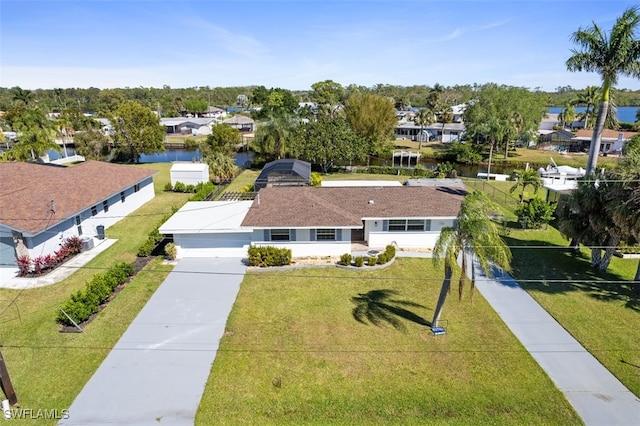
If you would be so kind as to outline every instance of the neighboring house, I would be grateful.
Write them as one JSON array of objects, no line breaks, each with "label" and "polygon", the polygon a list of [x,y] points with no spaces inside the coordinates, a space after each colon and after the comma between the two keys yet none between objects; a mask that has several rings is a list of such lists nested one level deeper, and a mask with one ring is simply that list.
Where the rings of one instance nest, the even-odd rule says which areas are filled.
[{"label": "neighboring house", "polygon": [[65,238],[72,236],[93,237],[143,205],[154,197],[153,176],[157,171],[138,167],[94,161],[90,161],[69,167],[42,164],[17,162],[0,163],[0,258],[0,266],[15,267],[16,256],[28,255],[32,258],[53,253],[58,249]]},{"label": "neighboring house", "polygon": [[254,190],[257,191],[262,188],[273,186],[310,186],[311,164],[307,162],[295,159],[281,159],[267,163],[263,168],[261,172],[254,182]]},{"label": "neighboring house", "polygon": [[[425,142],[443,139],[441,142],[448,143],[460,140],[465,130],[465,127],[463,123],[445,123],[443,128],[443,123],[434,123],[426,126],[422,126],[422,140]],[[420,136],[421,127],[412,122],[399,122],[396,126],[394,131],[396,138],[401,139],[419,140]]]},{"label": "neighboring house", "polygon": [[178,117],[174,118],[160,118],[160,124],[166,127],[167,134],[175,134],[182,135],[186,134],[205,135],[211,134],[212,126],[216,124],[217,120],[214,118],[191,118]]},{"label": "neighboring house", "polygon": [[434,186],[388,187],[268,187],[261,190],[253,201],[224,202],[189,202],[160,227],[161,234],[173,236],[180,257],[199,256],[246,256],[249,245],[291,248],[293,257],[320,256],[336,256],[351,252],[352,242],[366,244],[373,249],[382,249],[389,244],[408,249],[433,249],[443,227],[453,226],[465,193],[464,189],[458,187]]},{"label": "neighboring house", "polygon": [[[608,129],[604,129],[601,138],[600,152],[606,154],[618,154],[622,152],[624,145],[634,137],[638,135],[638,132],[626,132]],[[584,150],[589,150],[593,133],[593,129],[581,129],[576,132],[573,140],[581,143]]]},{"label": "neighboring house", "polygon": [[222,123],[230,126],[237,129],[243,133],[250,133],[254,132],[256,128],[255,121],[249,117],[239,114],[237,114],[230,118],[223,121]]},{"label": "neighboring house", "polygon": [[227,114],[227,112],[223,109],[217,107],[209,106],[205,112],[201,114],[201,117],[211,118],[215,118],[216,120],[221,121]]}]

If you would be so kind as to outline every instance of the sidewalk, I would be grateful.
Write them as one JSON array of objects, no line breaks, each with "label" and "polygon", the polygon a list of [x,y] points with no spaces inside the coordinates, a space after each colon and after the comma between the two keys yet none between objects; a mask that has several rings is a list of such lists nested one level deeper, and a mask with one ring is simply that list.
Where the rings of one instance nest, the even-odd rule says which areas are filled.
[{"label": "sidewalk", "polygon": [[128,328],[69,408],[69,419],[61,420],[58,425],[159,425],[192,426],[229,315],[247,268],[239,258],[181,259]]},{"label": "sidewalk", "polygon": [[494,279],[488,279],[476,265],[476,287],[523,345],[562,392],[586,425],[607,426],[640,425],[640,400],[632,393],[588,352],[510,276],[497,272]]}]

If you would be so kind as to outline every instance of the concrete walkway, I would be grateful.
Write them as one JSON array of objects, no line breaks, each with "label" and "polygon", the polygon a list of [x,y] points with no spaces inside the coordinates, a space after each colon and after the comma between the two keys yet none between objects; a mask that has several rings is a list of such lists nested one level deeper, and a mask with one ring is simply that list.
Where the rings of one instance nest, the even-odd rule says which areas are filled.
[{"label": "concrete walkway", "polygon": [[524,290],[509,275],[497,273],[495,279],[487,279],[480,270],[476,268],[477,288],[510,329],[566,397],[586,425],[607,426],[640,425],[640,400],[632,393],[588,352]]},{"label": "concrete walkway", "polygon": [[59,425],[182,425],[192,425],[230,312],[235,301],[246,267],[239,258],[182,259],[150,299],[82,390],[69,409],[70,418],[60,421]]}]

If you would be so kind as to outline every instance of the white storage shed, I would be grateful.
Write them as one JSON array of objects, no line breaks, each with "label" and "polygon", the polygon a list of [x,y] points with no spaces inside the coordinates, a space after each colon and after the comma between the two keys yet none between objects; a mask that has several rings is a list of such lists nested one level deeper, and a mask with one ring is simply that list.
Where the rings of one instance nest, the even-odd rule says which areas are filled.
[{"label": "white storage shed", "polygon": [[199,183],[205,183],[209,181],[209,169],[208,164],[201,163],[181,162],[174,162],[170,170],[171,185],[175,186],[176,182],[181,182],[187,185],[191,184],[196,185]]}]

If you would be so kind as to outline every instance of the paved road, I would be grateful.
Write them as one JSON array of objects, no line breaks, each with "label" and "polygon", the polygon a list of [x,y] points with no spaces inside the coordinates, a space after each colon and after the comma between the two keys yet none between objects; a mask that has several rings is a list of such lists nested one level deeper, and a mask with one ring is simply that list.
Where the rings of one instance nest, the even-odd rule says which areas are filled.
[{"label": "paved road", "polygon": [[508,275],[498,273],[495,280],[485,278],[483,273],[477,268],[477,288],[555,384],[564,394],[586,425],[607,426],[640,425],[640,400],[633,394],[588,352],[524,290]]},{"label": "paved road", "polygon": [[196,412],[230,312],[246,269],[239,258],[210,258],[206,259],[184,259],[180,261],[141,311],[69,408],[70,419],[60,421],[59,425],[177,425],[193,425]]}]

